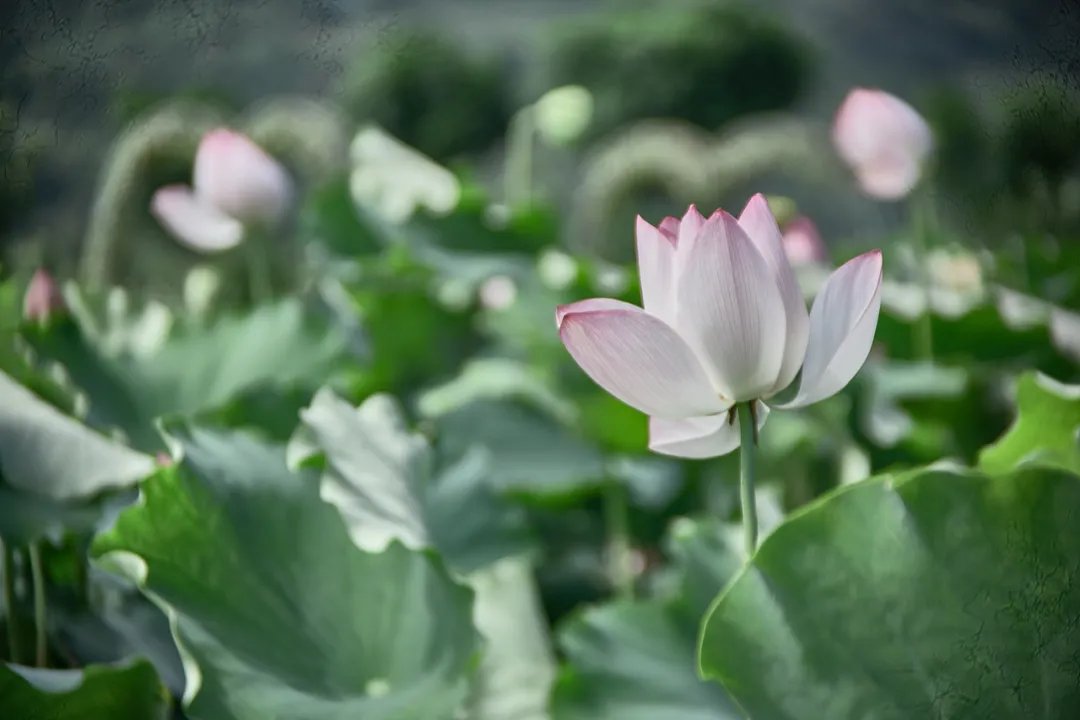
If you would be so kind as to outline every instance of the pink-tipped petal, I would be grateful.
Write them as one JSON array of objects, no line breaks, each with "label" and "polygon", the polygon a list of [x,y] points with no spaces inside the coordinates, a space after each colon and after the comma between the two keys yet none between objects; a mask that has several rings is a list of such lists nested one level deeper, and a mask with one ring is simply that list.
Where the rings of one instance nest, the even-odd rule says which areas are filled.
[{"label": "pink-tipped petal", "polygon": [[670,326],[635,306],[615,300],[595,299],[560,307],[556,314],[561,339],[576,362],[597,384],[625,403],[650,415],[677,418],[720,412],[726,406],[712,387],[701,365],[690,348]]},{"label": "pink-tipped petal", "polygon": [[151,212],[176,239],[191,249],[204,253],[212,253],[231,249],[240,243],[243,237],[243,227],[241,223],[195,197],[190,188],[182,185],[169,185],[156,191],[151,202]]},{"label": "pink-tipped petal", "polygon": [[735,219],[729,213],[719,212],[711,217],[684,246],[682,239],[677,252],[675,305],[677,309],[676,328],[705,365],[713,384],[731,400],[738,401],[762,397],[775,385],[783,360],[786,331],[785,311],[773,270]]},{"label": "pink-tipped petal", "polygon": [[877,324],[881,301],[882,259],[880,251],[875,250],[852,259],[831,274],[814,302],[810,315],[810,337],[799,390],[796,397],[781,407],[802,407],[832,396],[848,384],[864,363],[870,351]]},{"label": "pink-tipped petal", "polygon": [[[680,458],[701,459],[722,456],[740,446],[740,426],[737,416],[729,425],[727,412],[714,415],[682,419],[668,419],[652,417],[649,422],[649,448],[655,452]],[[755,405],[758,429],[764,425],[769,412],[768,406],[758,401]]]},{"label": "pink-tipped petal", "polygon": [[825,245],[818,231],[812,220],[805,216],[799,216],[786,225],[783,235],[783,244],[785,253],[790,263],[794,266],[800,266],[822,261],[826,259]]},{"label": "pink-tipped petal", "polygon": [[638,265],[643,304],[645,311],[669,324],[674,322],[674,281],[675,235],[670,233],[671,229],[669,224],[669,233],[663,232],[663,222],[660,229],[655,228],[639,216],[637,220],[636,233],[636,241]]},{"label": "pink-tipped petal", "polygon": [[869,195],[883,199],[896,199],[908,194],[918,181],[922,165],[932,146],[932,135],[928,125],[915,109],[899,98],[878,89],[856,88],[850,92],[838,110],[833,127],[833,141],[838,153],[854,171],[864,191]]},{"label": "pink-tipped petal", "polygon": [[809,335],[809,318],[802,294],[784,250],[781,232],[764,196],[759,193],[752,196],[738,219],[739,224],[768,263],[774,275],[775,282],[779,289],[786,319],[786,336],[780,369],[773,385],[765,396],[786,388],[796,376],[804,359]]},{"label": "pink-tipped petal", "polygon": [[663,219],[657,228],[660,234],[674,246],[677,244],[680,225],[680,219],[670,216]]},{"label": "pink-tipped petal", "polygon": [[707,220],[698,210],[695,205],[691,204],[680,222],[678,233],[678,243],[689,243],[695,237]]},{"label": "pink-tipped petal", "polygon": [[243,134],[219,127],[203,136],[196,155],[194,171],[194,189],[199,197],[225,213],[245,223],[258,223],[271,225],[279,221],[288,209],[292,196],[292,184],[284,168],[266,152]]}]

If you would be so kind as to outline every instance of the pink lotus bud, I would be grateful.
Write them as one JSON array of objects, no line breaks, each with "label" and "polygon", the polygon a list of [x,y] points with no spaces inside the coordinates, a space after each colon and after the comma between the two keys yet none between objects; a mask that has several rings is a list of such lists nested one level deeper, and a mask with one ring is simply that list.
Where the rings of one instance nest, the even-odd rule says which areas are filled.
[{"label": "pink lotus bud", "polygon": [[48,272],[39,267],[34,273],[24,295],[23,310],[23,318],[43,323],[52,315],[66,310],[66,305],[57,283]]},{"label": "pink lotus bud", "polygon": [[928,124],[909,104],[892,95],[877,89],[856,88],[850,92],[838,110],[833,127],[833,141],[838,153],[854,172],[863,191],[874,197],[882,199],[896,199],[906,196],[918,182],[924,162],[932,146],[932,136]]},{"label": "pink lotus bud", "polygon": [[261,148],[244,135],[222,128],[208,132],[202,139],[195,158],[193,189],[180,185],[165,186],[156,192],[151,204],[151,212],[180,242],[200,252],[214,252],[229,249],[242,241],[245,226],[272,226],[280,221],[291,205],[293,190],[291,180],[282,166]]},{"label": "pink lotus bud", "polygon": [[826,257],[826,248],[814,223],[807,216],[797,216],[785,228],[782,240],[785,253],[790,263],[794,266],[799,266],[824,261]]}]

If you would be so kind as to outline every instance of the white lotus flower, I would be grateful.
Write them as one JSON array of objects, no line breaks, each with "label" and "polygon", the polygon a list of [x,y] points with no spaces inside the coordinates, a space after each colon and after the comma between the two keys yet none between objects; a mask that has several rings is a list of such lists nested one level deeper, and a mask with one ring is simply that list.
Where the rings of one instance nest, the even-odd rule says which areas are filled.
[{"label": "white lotus flower", "polygon": [[162,187],[155,193],[151,203],[151,212],[181,243],[199,252],[217,252],[233,248],[243,240],[245,226],[272,226],[280,222],[291,204],[293,190],[292,182],[284,168],[266,152],[244,135],[224,128],[220,128],[207,133],[201,140],[194,163],[193,187],[179,184]]},{"label": "white lotus flower", "polygon": [[853,170],[864,192],[879,199],[898,199],[910,193],[919,180],[924,162],[932,147],[932,131],[919,113],[906,102],[882,90],[857,88],[850,92],[838,110],[833,127],[833,141],[838,153]]},{"label": "white lotus flower", "polygon": [[[557,307],[556,320],[561,339],[578,364],[599,385],[624,402],[650,416],[650,448],[659,453],[694,458],[722,455],[738,447],[740,434],[734,404],[753,402],[759,427],[764,422],[770,407],[797,408],[829,397],[842,389],[862,366],[871,348],[881,302],[882,258],[879,250],[860,255],[836,270],[826,281],[809,314],[783,248],[779,228],[762,194],[753,196],[738,219],[719,209],[707,221],[692,205],[681,220],[669,216],[656,229],[639,217],[637,223],[637,249],[644,309],[614,299],[591,299]],[[801,368],[799,391],[785,404],[772,399],[792,383]]]}]

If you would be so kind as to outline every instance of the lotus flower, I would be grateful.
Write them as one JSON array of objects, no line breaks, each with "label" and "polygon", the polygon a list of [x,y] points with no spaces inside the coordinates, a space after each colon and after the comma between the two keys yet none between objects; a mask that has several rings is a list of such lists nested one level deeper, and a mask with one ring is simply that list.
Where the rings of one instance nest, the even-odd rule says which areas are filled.
[{"label": "lotus flower", "polygon": [[58,284],[46,270],[39,268],[34,273],[27,287],[23,300],[23,317],[28,320],[39,322],[45,322],[51,316],[66,309],[66,305]]},{"label": "lotus flower", "polygon": [[253,226],[272,226],[278,223],[288,210],[292,195],[292,182],[283,167],[261,148],[244,135],[221,128],[207,133],[201,140],[194,163],[193,186],[171,185],[159,188],[152,199],[151,212],[184,245],[201,252],[216,252],[229,249],[239,244],[244,236],[245,228]]},{"label": "lotus flower", "polygon": [[[649,415],[649,447],[658,453],[691,458],[718,456],[737,448],[740,438],[735,403],[753,403],[758,424],[763,424],[770,407],[797,408],[829,397],[843,388],[863,365],[871,346],[880,309],[882,262],[879,250],[851,259],[828,277],[809,314],[782,246],[781,232],[762,194],[752,197],[738,219],[720,209],[707,220],[692,205],[681,220],[669,216],[657,227],[637,218],[637,249],[644,309],[614,299],[589,299],[556,308],[556,323],[563,343],[581,368],[599,385],[625,403]],[[799,389],[788,402],[775,402],[775,396],[790,386],[802,368]]]},{"label": "lotus flower", "polygon": [[782,242],[786,257],[792,266],[799,266],[823,261],[826,257],[825,246],[814,223],[807,216],[798,216],[785,226],[783,233]]},{"label": "lotus flower", "polygon": [[833,128],[833,141],[838,153],[854,172],[863,190],[869,195],[882,199],[896,199],[906,196],[918,182],[924,162],[932,146],[932,134],[925,120],[906,102],[881,90],[857,88],[850,92],[837,112]]}]

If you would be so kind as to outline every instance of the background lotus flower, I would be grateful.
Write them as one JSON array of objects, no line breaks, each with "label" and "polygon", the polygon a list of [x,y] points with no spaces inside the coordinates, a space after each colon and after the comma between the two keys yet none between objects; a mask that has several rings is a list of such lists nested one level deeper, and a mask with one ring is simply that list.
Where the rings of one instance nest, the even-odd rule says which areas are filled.
[{"label": "background lotus flower", "polygon": [[824,261],[826,257],[825,245],[813,221],[805,216],[798,216],[785,226],[783,233],[782,242],[785,254],[789,262],[794,266],[799,266]]},{"label": "background lotus flower", "polygon": [[261,148],[244,135],[222,128],[208,132],[200,143],[194,163],[193,186],[171,185],[160,188],[151,201],[151,212],[180,242],[199,252],[217,252],[234,247],[243,239],[245,226],[272,226],[280,222],[292,200],[292,182],[283,167]]},{"label": "background lotus flower", "polygon": [[896,199],[906,196],[918,182],[924,162],[932,146],[932,136],[929,126],[916,110],[899,98],[878,89],[856,88],[850,92],[838,110],[833,127],[833,142],[840,156],[853,170],[862,188],[867,194],[882,199]]},{"label": "background lotus flower", "polygon": [[[562,341],[582,369],[598,384],[625,403],[650,415],[650,448],[661,453],[685,457],[705,457],[725,454],[739,445],[739,425],[732,411],[736,403],[752,402],[759,425],[765,421],[770,406],[802,407],[835,394],[851,380],[869,354],[880,307],[882,264],[880,251],[871,251],[844,264],[827,279],[809,314],[782,246],[781,233],[762,195],[752,197],[738,219],[719,209],[707,221],[692,205],[681,220],[669,216],[655,228],[639,217],[637,223],[637,248],[644,309],[614,299],[589,299],[556,308],[556,321]],[[770,401],[790,385],[802,368],[799,391],[785,404]]]},{"label": "background lotus flower", "polygon": [[28,320],[39,322],[44,322],[51,316],[65,309],[66,305],[58,284],[46,270],[39,268],[34,273],[27,287],[23,300],[23,317]]}]

